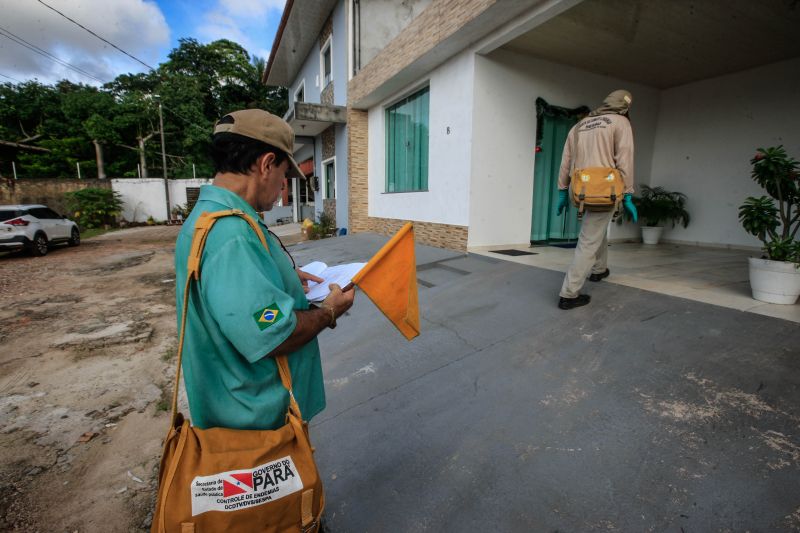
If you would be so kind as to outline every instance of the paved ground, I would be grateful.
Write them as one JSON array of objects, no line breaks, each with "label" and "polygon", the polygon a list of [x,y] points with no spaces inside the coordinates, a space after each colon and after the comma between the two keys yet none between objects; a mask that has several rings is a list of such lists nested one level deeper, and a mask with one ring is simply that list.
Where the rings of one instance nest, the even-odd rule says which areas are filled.
[{"label": "paved ground", "polygon": [[[422,336],[409,344],[362,294],[338,328],[321,334],[328,406],[311,424],[327,491],[327,515],[331,533],[374,531],[790,531],[800,529],[800,328],[794,323],[603,282],[591,285],[592,305],[565,313],[555,307],[560,273],[484,257],[418,247]],[[44,258],[0,257],[0,528],[18,531],[136,531],[148,528],[161,438],[167,425],[163,406],[174,364],[175,327],[171,252],[177,228],[136,228],[92,240],[77,249],[61,248]],[[299,265],[317,258],[332,264],[369,258],[386,239],[371,234],[290,245]],[[93,435],[87,443],[79,438],[85,431]]]},{"label": "paved ground", "polygon": [[[792,531],[800,528],[800,328],[794,323],[607,283],[592,284],[593,304],[567,313],[556,308],[555,298],[562,274],[473,255],[467,257],[422,247],[418,260],[423,334],[410,344],[390,327],[362,293],[350,316],[321,338],[329,406],[311,425],[326,483],[331,531]],[[383,240],[373,236],[358,236],[293,247],[300,264],[315,257],[330,262],[364,259]]]},{"label": "paved ground", "polygon": [[[757,251],[692,246],[669,243],[650,245],[638,243],[611,243],[609,250],[609,265],[611,275],[606,281],[627,286],[698,301],[800,323],[800,301],[794,305],[767,304],[753,299],[749,281],[748,257],[758,257],[762,254]],[[499,255],[491,250],[506,249],[511,247],[482,247],[475,249],[475,253],[541,268],[566,272],[574,254],[574,249],[562,248],[555,246],[525,246],[511,248],[526,254],[517,256]]]}]

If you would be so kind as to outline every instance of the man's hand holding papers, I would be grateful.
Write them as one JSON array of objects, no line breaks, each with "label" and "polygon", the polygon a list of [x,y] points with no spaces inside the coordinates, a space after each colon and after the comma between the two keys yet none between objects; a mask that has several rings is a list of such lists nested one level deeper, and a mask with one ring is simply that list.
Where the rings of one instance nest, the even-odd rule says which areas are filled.
[{"label": "man's hand holding papers", "polygon": [[324,262],[316,261],[300,268],[301,271],[323,281],[316,282],[310,276],[307,283],[308,289],[306,295],[308,301],[314,303],[323,301],[330,292],[329,285],[336,284],[343,288],[350,284],[352,277],[364,267],[366,263],[351,263],[329,267]]}]

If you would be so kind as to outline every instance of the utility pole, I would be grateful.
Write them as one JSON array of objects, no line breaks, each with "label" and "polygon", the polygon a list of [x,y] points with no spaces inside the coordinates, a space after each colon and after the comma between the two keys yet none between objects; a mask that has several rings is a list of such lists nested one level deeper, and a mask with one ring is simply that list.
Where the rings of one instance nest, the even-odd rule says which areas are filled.
[{"label": "utility pole", "polygon": [[162,159],[163,176],[165,192],[166,206],[166,221],[170,222],[170,202],[169,187],[167,175],[166,157],[165,150],[165,143],[163,119],[162,105],[159,97],[159,103],[158,107],[159,111],[159,118],[161,139]]}]

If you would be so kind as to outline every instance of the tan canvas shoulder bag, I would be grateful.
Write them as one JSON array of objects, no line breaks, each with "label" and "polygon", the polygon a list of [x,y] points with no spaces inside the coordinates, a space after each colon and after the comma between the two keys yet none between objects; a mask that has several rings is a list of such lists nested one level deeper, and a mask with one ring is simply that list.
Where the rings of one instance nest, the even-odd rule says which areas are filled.
[{"label": "tan canvas shoulder bag", "polygon": [[290,393],[285,425],[276,430],[238,430],[222,428],[199,429],[191,426],[177,410],[177,403],[188,306],[191,283],[200,279],[200,260],[209,231],[220,217],[239,216],[248,222],[264,246],[269,247],[255,219],[236,209],[200,215],[196,223],[188,264],[188,273],[184,292],[174,392],[172,400],[172,420],[165,444],[160,466],[158,494],[151,533],[267,532],[317,532],[324,505],[323,488],[314,459],[307,428],[292,392],[292,381],[286,355],[275,357],[282,384]]},{"label": "tan canvas shoulder bag", "polygon": [[578,216],[581,217],[585,211],[604,211],[615,210],[614,219],[618,215],[624,195],[625,186],[619,170],[609,167],[587,167],[573,171],[570,182],[572,201],[578,208]]}]

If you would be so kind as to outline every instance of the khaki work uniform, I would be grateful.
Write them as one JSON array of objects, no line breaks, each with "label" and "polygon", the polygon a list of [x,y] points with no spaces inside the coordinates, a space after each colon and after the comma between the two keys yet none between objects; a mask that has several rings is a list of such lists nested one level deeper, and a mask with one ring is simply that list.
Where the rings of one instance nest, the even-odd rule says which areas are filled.
[{"label": "khaki work uniform", "polygon": [[[571,129],[564,147],[558,182],[559,189],[568,189],[572,170],[590,167],[609,167],[618,169],[626,186],[625,193],[632,193],[634,189],[633,172],[633,162],[634,147],[632,130],[628,118],[618,114],[605,114],[596,116],[589,116],[582,120]],[[603,273],[607,268],[607,229],[613,215],[613,211],[586,211],[583,217],[581,229],[573,260],[567,272],[559,296],[566,298],[576,298],[584,284],[589,273]]]}]

